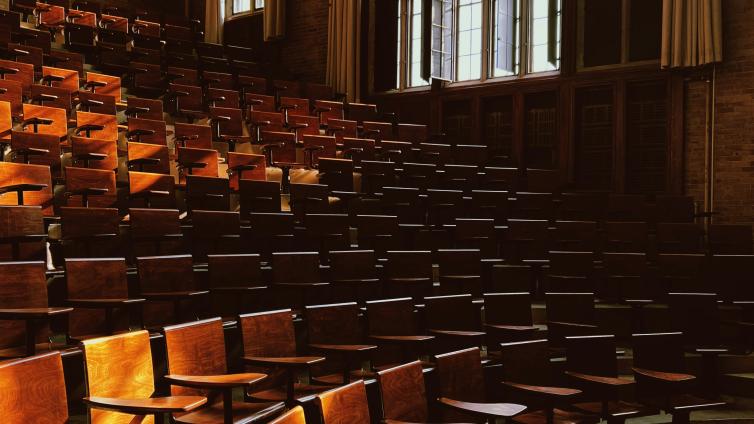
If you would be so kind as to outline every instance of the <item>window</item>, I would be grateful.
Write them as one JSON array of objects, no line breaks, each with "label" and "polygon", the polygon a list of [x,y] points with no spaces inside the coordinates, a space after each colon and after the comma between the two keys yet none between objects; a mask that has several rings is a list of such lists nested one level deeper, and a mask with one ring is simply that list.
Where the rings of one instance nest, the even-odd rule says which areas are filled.
[{"label": "window", "polygon": [[[562,0],[398,0],[397,59],[397,89],[425,86],[429,84],[424,75],[428,70],[431,77],[460,82],[482,80],[500,77],[519,77],[525,74],[558,71],[560,67],[561,29],[561,12]],[[429,70],[423,63],[429,59]]]},{"label": "window", "polygon": [[252,10],[252,3],[253,5],[253,11],[259,10],[264,8],[264,0],[232,0],[232,9],[231,14],[234,15],[251,12]]}]

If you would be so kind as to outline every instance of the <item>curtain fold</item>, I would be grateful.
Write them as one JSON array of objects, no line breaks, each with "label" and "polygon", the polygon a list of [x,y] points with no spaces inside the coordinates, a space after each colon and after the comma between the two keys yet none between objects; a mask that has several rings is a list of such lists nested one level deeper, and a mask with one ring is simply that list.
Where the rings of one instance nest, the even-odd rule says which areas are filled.
[{"label": "curtain fold", "polygon": [[281,38],[285,36],[286,12],[286,0],[265,0],[264,9],[264,37],[265,41],[269,41]]},{"label": "curtain fold", "polygon": [[686,67],[693,67],[722,61],[722,11],[721,0],[663,0],[663,16],[661,66],[665,68]]},{"label": "curtain fold", "polygon": [[220,0],[206,0],[205,17],[205,42],[222,44],[223,34],[224,11],[220,9],[224,7],[224,2]]},{"label": "curtain fold", "polygon": [[336,92],[346,93],[348,101],[358,101],[360,97],[359,89],[360,67],[360,58],[361,8],[362,0],[330,0],[329,11],[328,39],[327,84],[333,87]]}]

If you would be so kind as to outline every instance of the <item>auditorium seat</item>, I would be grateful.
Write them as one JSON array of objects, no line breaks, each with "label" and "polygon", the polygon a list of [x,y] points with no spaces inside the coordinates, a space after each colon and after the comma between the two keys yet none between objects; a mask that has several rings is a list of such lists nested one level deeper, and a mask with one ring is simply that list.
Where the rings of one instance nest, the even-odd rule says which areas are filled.
[{"label": "auditorium seat", "polygon": [[[208,398],[208,405],[184,414],[174,414],[175,423],[185,423],[206,422],[232,424],[240,421],[249,423],[266,421],[283,411],[284,405],[279,402],[233,402],[233,389],[237,387],[250,388],[267,378],[267,374],[257,373],[228,373],[222,321],[219,317],[205,320],[170,326],[163,328],[165,340],[168,369],[164,379],[170,386],[172,396],[198,396]],[[214,401],[221,396],[222,400]]]},{"label": "auditorium seat", "polygon": [[484,319],[488,350],[497,351],[500,343],[504,343],[534,339],[538,335],[540,328],[533,325],[532,310],[532,296],[528,293],[487,293],[483,295],[485,310]]},{"label": "auditorium seat", "polygon": [[555,348],[562,348],[566,337],[593,335],[599,333],[599,328],[597,324],[595,308],[595,297],[593,293],[560,293],[550,292],[545,294],[547,316],[548,338],[550,345]]},{"label": "auditorium seat", "polygon": [[367,300],[379,298],[382,292],[381,281],[376,267],[377,259],[373,250],[343,250],[341,251],[330,251],[328,255],[329,261],[329,280],[332,286],[333,294],[336,301],[356,301],[362,306]]},{"label": "auditorium seat", "polygon": [[385,268],[385,286],[386,294],[391,297],[412,297],[416,303],[420,303],[422,298],[432,294],[433,286],[432,255],[430,251],[387,251],[386,254],[387,261],[384,266]]},{"label": "auditorium seat", "polygon": [[442,353],[470,347],[481,347],[484,343],[485,335],[482,326],[479,306],[473,303],[473,298],[469,293],[460,295],[424,297],[424,323],[428,333],[436,337],[435,351]]},{"label": "auditorium seat", "polygon": [[319,409],[322,419],[322,424],[341,424],[345,423],[364,424],[371,422],[367,394],[363,380],[359,380],[321,394],[315,398],[315,402]]},{"label": "auditorium seat", "polygon": [[4,420],[10,423],[37,422],[68,422],[69,416],[65,382],[60,352],[51,352],[27,358],[11,360],[0,363],[0,407],[4,412]]},{"label": "auditorium seat", "polygon": [[435,336],[422,334],[414,304],[411,298],[395,298],[391,299],[372,300],[366,302],[367,332],[370,340],[379,346],[379,350],[373,357],[376,369],[384,369],[386,364],[392,364],[414,360],[424,355],[431,353]]},{"label": "auditorium seat", "polygon": [[439,281],[440,285],[439,290],[441,294],[464,294],[469,293],[476,297],[481,297],[484,287],[482,275],[482,259],[481,252],[476,249],[439,249],[437,252],[437,261],[439,265]]}]

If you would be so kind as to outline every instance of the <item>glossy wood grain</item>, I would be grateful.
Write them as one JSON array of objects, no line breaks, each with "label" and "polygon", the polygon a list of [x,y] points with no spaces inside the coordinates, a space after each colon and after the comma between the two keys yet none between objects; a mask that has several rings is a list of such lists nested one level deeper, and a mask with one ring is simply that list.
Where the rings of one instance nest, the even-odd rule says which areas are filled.
[{"label": "glossy wood grain", "polygon": [[54,135],[44,134],[39,134],[17,131],[13,131],[11,135],[11,149],[15,155],[14,162],[23,162],[25,157],[24,152],[30,149],[41,149],[41,154],[30,154],[28,157],[30,164],[44,165],[51,167],[51,171],[54,175],[59,176],[61,172],[61,156],[60,141],[58,137]]},{"label": "glossy wood grain", "polygon": [[62,81],[53,81],[51,86],[63,88],[70,91],[77,91],[79,88],[79,77],[78,72],[67,69],[44,66],[42,68],[42,76],[53,76],[62,78]]},{"label": "glossy wood grain", "polygon": [[206,125],[200,125],[181,123],[175,123],[175,128],[176,148],[182,145],[177,141],[184,137],[188,139],[185,142],[185,147],[189,148],[204,149],[212,149],[212,131],[210,126]]},{"label": "glossy wood grain", "polygon": [[[137,267],[139,278],[139,289],[141,293],[192,292],[198,289],[194,278],[192,257],[188,255],[178,255],[176,256],[154,257],[143,257],[137,258]],[[166,301],[150,301],[144,307],[144,320],[146,326],[154,326],[174,323],[177,318],[175,314],[175,303]],[[182,305],[190,300],[181,301]]]},{"label": "glossy wood grain", "polygon": [[[44,262],[9,262],[0,264],[0,309],[44,308],[48,308],[47,286],[44,272],[45,268]],[[0,348],[5,348],[23,346],[26,340],[26,329],[24,321],[13,320],[15,321],[0,321]],[[50,331],[47,324],[40,324],[37,338],[37,342],[49,342]]]},{"label": "glossy wood grain", "polygon": [[[233,170],[233,175],[229,175],[230,185],[232,190],[239,190],[239,179],[246,180],[266,181],[266,164],[265,157],[261,155],[233,152],[229,152],[227,158],[229,170]],[[235,170],[235,169],[246,165],[252,165],[256,167],[250,170]]]},{"label": "glossy wood grain", "polygon": [[93,81],[106,83],[105,86],[94,88],[96,93],[112,96],[115,100],[117,104],[122,101],[121,92],[121,81],[120,77],[101,74],[90,72],[86,72],[86,82]]},{"label": "glossy wood grain", "polygon": [[[97,169],[115,171],[118,167],[117,141],[113,140],[108,140],[92,138],[86,138],[71,136],[71,152],[74,159],[74,166],[92,169]],[[91,159],[94,155],[98,159]]]},{"label": "glossy wood grain", "polygon": [[[149,335],[147,331],[139,331],[120,335],[87,340],[82,343],[86,368],[87,396],[92,397],[132,399],[149,399],[154,393],[154,379]],[[140,418],[132,415],[106,411],[93,408],[90,413],[91,423],[126,424],[136,422],[145,424],[154,422],[151,416]]]},{"label": "glossy wood grain", "polygon": [[46,248],[43,235],[45,234],[42,209],[36,206],[1,206],[0,211],[0,260],[6,261],[17,260],[43,260],[46,255]]},{"label": "glossy wood grain", "polygon": [[172,209],[130,209],[130,231],[132,236],[141,237],[147,237],[176,234],[181,234],[180,219],[180,211]]},{"label": "glossy wood grain", "polygon": [[[99,259],[65,259],[66,283],[66,299],[128,299],[128,285],[126,273],[126,263],[124,259],[103,258]],[[93,335],[107,335],[106,310],[76,308],[69,316],[69,333],[72,338],[80,338]],[[119,308],[113,311],[112,321],[114,325],[111,330],[117,332],[129,329],[128,309]]]},{"label": "glossy wood grain", "polygon": [[128,142],[127,147],[128,160],[133,161],[145,158],[160,160],[158,164],[146,164],[142,166],[136,166],[131,168],[137,171],[170,175],[170,162],[169,151],[166,145],[152,144],[148,143]]},{"label": "glossy wood grain", "polygon": [[185,177],[186,185],[186,199],[187,207],[191,210],[226,211],[230,210],[230,191],[227,179],[218,177],[194,175],[189,175]]},{"label": "glossy wood grain", "polygon": [[377,380],[380,386],[380,392],[382,397],[383,413],[383,418],[411,422],[426,422],[428,418],[428,411],[422,366],[420,361],[410,363],[385,370],[377,373]]},{"label": "glossy wood grain", "polygon": [[[78,128],[85,125],[99,125],[105,127],[100,130],[92,130],[88,137],[91,138],[106,140],[117,141],[118,137],[117,121],[115,116],[97,113],[78,111],[76,115]],[[86,134],[82,132],[83,133],[78,134],[86,138]]]},{"label": "glossy wood grain", "polygon": [[321,147],[321,150],[313,150],[312,157],[312,166],[317,167],[319,162],[319,158],[335,158],[336,154],[336,138],[331,136],[311,135],[304,135],[303,139],[304,145],[304,149],[311,149]]},{"label": "glossy wood grain", "polygon": [[119,227],[120,219],[117,209],[106,208],[63,207],[61,210],[61,226],[63,239],[72,239],[91,237],[105,235],[115,235],[119,234]]},{"label": "glossy wood grain", "polygon": [[368,402],[364,382],[360,380],[355,382],[333,390],[324,393],[317,396],[316,401],[321,410],[323,419],[323,424],[366,424],[370,422]]},{"label": "glossy wood grain", "polygon": [[[216,150],[189,148],[179,148],[177,160],[178,164],[188,164],[199,163],[206,164],[206,166],[202,168],[193,168],[191,175],[200,176],[218,177],[218,153]],[[182,181],[184,181],[189,172],[187,170],[182,173]]]},{"label": "glossy wood grain", "polygon": [[[47,119],[52,121],[49,125],[38,125],[38,132],[44,134],[56,135],[59,139],[63,139],[67,134],[68,130],[67,123],[67,115],[65,109],[43,106],[29,104],[25,103],[23,106],[23,118],[26,120],[37,118]],[[27,132],[34,132],[33,126],[29,125],[23,130]]]},{"label": "glossy wood grain", "polygon": [[68,412],[64,377],[61,358],[59,352],[54,352],[23,359],[8,361],[0,363],[0,408],[3,412],[3,421],[10,424],[35,423],[51,424],[68,422]]},{"label": "glossy wood grain", "polygon": [[142,135],[138,138],[139,142],[144,143],[166,146],[167,144],[167,135],[165,122],[161,120],[155,120],[143,118],[128,118],[128,131],[143,130],[154,131],[154,134],[148,134]]},{"label": "glossy wood grain", "polygon": [[116,184],[116,174],[111,170],[103,170],[72,167],[65,167],[66,192],[71,193],[67,200],[67,206],[81,206],[83,201],[82,196],[78,193],[86,189],[106,189],[107,193],[100,195],[94,195],[88,196],[88,201],[89,207],[111,207],[115,205],[117,199]]},{"label": "glossy wood grain", "polygon": [[0,67],[19,70],[17,71],[19,72],[6,74],[5,80],[16,81],[20,83],[24,93],[29,94],[34,80],[34,65],[7,60],[0,60]]},{"label": "glossy wood grain", "polygon": [[290,410],[279,417],[270,422],[270,424],[306,424],[306,420],[303,408],[300,406],[296,406]]},{"label": "glossy wood grain", "polygon": [[277,311],[248,314],[239,316],[244,356],[257,357],[292,357],[297,356],[295,334],[291,309]]},{"label": "glossy wood grain", "polygon": [[307,306],[305,313],[310,344],[328,344],[335,345],[339,344],[350,345],[359,345],[363,342],[359,322],[359,308],[357,303],[343,303],[334,305]]},{"label": "glossy wood grain", "polygon": [[161,100],[146,99],[132,96],[127,99],[128,108],[136,107],[134,108],[147,108],[149,112],[143,112],[138,114],[138,117],[142,119],[158,120],[162,120],[163,116],[163,105]]},{"label": "glossy wood grain", "polygon": [[0,80],[0,89],[4,89],[5,93],[0,93],[0,101],[2,101],[10,103],[10,112],[13,117],[20,117],[23,113],[23,100],[22,85],[19,81],[5,80]]},{"label": "glossy wood grain", "polygon": [[[226,374],[227,370],[224,339],[221,318],[216,318],[197,322],[166,327],[164,329],[167,352],[168,374],[195,376],[217,376]],[[183,387],[176,385],[171,385],[171,395],[197,395],[204,396],[208,394],[206,390]]]},{"label": "glossy wood grain", "polygon": [[[51,216],[53,213],[53,201],[51,176],[49,167],[42,165],[34,165],[20,164],[8,162],[0,162],[0,187],[24,184],[42,184],[48,186],[39,191],[24,192],[24,205],[29,206],[41,206],[45,216]],[[18,197],[16,192],[10,192],[0,195],[0,205],[18,205]]]},{"label": "glossy wood grain", "polygon": [[484,385],[484,379],[482,369],[480,353],[479,348],[471,348],[463,350],[435,356],[436,357],[438,389],[441,396],[461,401],[472,402],[485,402]]}]

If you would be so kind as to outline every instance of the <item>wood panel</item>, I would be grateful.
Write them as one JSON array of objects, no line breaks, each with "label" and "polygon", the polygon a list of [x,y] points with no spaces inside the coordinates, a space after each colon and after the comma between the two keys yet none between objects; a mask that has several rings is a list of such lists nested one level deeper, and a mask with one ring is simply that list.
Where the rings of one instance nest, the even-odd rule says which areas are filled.
[{"label": "wood panel", "polygon": [[[44,308],[48,308],[47,288],[45,274],[45,262],[10,262],[8,263],[0,263],[0,309]],[[6,348],[23,346],[25,342],[26,329],[25,322],[20,320],[0,320],[0,348]],[[47,323],[39,327],[37,342],[49,342],[50,331]]]},{"label": "wood panel", "polygon": [[3,420],[8,423],[63,423],[68,422],[68,413],[65,383],[61,358],[59,352],[55,352],[28,358],[5,362],[0,365],[0,408],[3,412]]},{"label": "wood panel", "polygon": [[[222,320],[217,318],[202,321],[166,327],[164,329],[169,374],[194,376],[211,375],[222,375],[227,373],[225,346]],[[175,396],[208,396],[210,391],[171,385],[171,394]]]},{"label": "wood panel", "polygon": [[[24,193],[24,204],[28,206],[41,206],[46,217],[53,215],[53,197],[50,167],[42,165],[34,165],[20,164],[8,162],[0,162],[0,187],[22,184],[43,184],[47,187],[39,191]],[[18,198],[16,192],[10,192],[0,195],[0,205],[18,205]]]},{"label": "wood panel", "polygon": [[370,423],[370,418],[366,390],[362,380],[347,385],[324,393],[317,396],[316,401],[320,407],[322,412],[323,424],[339,424]]}]

